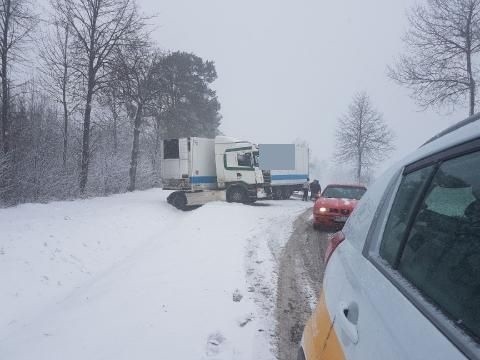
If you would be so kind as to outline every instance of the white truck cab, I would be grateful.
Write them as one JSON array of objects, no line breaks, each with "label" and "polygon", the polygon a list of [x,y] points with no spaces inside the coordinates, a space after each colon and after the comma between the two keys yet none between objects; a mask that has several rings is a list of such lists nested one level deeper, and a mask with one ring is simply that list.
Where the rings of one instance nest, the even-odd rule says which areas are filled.
[{"label": "white truck cab", "polygon": [[266,196],[264,189],[265,180],[262,172],[259,168],[257,160],[258,147],[253,143],[223,136],[218,136],[214,139],[194,137],[164,140],[162,146],[161,175],[164,190],[177,190],[169,196],[168,201],[175,206],[179,208],[202,205],[210,201],[221,200],[246,203],[255,201]]}]

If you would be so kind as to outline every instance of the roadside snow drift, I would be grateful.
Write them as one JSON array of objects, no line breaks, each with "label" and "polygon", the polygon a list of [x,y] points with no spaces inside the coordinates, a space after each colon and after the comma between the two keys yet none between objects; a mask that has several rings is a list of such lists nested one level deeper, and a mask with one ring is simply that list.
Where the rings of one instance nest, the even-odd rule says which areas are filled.
[{"label": "roadside snow drift", "polygon": [[274,359],[272,338],[274,334],[273,309],[276,293],[276,259],[290,234],[293,221],[310,204],[294,201],[264,202],[254,206],[216,202],[190,212],[181,212],[165,203],[168,193],[158,189],[103,198],[38,205],[24,205],[0,211],[0,359],[10,359]]}]

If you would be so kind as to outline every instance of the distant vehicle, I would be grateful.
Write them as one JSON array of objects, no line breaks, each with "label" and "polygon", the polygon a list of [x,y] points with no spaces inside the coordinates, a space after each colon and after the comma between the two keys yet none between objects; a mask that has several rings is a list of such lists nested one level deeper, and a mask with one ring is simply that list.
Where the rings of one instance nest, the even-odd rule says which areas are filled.
[{"label": "distant vehicle", "polygon": [[309,149],[307,145],[295,144],[295,169],[291,170],[270,170],[271,178],[271,193],[274,200],[287,199],[291,197],[294,191],[301,191],[303,183],[305,183],[309,177]]},{"label": "distant vehicle", "polygon": [[331,184],[326,187],[322,193],[316,200],[313,209],[313,225],[315,229],[323,228],[340,229],[345,223],[355,207],[358,201],[366,191],[366,187],[359,185],[351,185]]},{"label": "distant vehicle", "polygon": [[364,195],[343,229],[330,239],[325,255],[326,266],[321,294],[316,309],[304,328],[298,359],[345,359],[350,360],[371,359],[388,360],[423,359],[450,360],[480,359],[480,113],[439,134],[386,172]]},{"label": "distant vehicle", "polygon": [[265,186],[265,181],[269,181],[270,175],[259,169],[255,154],[258,153],[258,147],[251,142],[238,140],[223,136],[218,136],[214,139],[195,137],[163,140],[162,145],[161,176],[164,190],[177,190],[168,196],[167,201],[179,209],[185,209],[192,206],[199,206],[211,201],[224,200],[231,202],[248,203],[266,197]]}]

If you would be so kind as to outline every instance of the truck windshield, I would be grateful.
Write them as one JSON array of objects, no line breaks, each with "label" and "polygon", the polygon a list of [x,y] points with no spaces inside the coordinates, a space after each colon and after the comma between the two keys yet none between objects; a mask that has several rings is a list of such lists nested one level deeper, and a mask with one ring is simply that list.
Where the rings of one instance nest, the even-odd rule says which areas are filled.
[{"label": "truck windshield", "polygon": [[254,152],[253,153],[253,166],[255,167],[259,167],[259,153],[260,152],[256,151]]}]

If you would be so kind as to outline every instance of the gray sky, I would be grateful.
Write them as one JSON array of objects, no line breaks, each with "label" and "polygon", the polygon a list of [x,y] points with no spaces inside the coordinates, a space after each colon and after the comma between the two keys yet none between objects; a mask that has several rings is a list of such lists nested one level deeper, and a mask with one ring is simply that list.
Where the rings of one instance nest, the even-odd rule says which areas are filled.
[{"label": "gray sky", "polygon": [[334,132],[337,118],[345,112],[354,92],[367,90],[376,108],[382,112],[387,122],[395,132],[397,149],[391,159],[402,157],[440,130],[466,116],[467,110],[462,108],[455,114],[443,115],[431,110],[423,113],[408,96],[408,91],[398,86],[386,77],[386,67],[402,49],[401,38],[406,28],[406,10],[414,0],[337,0],[333,1],[309,0],[286,1],[282,0],[244,0],[240,1],[218,0],[138,0],[143,12],[158,14],[154,36],[163,49],[191,51],[204,58],[215,61],[219,78],[214,85],[221,103],[223,119],[221,130],[227,135],[243,138],[261,143],[287,143],[297,138],[303,138],[310,144],[313,154],[321,159],[330,159],[334,150]]}]

